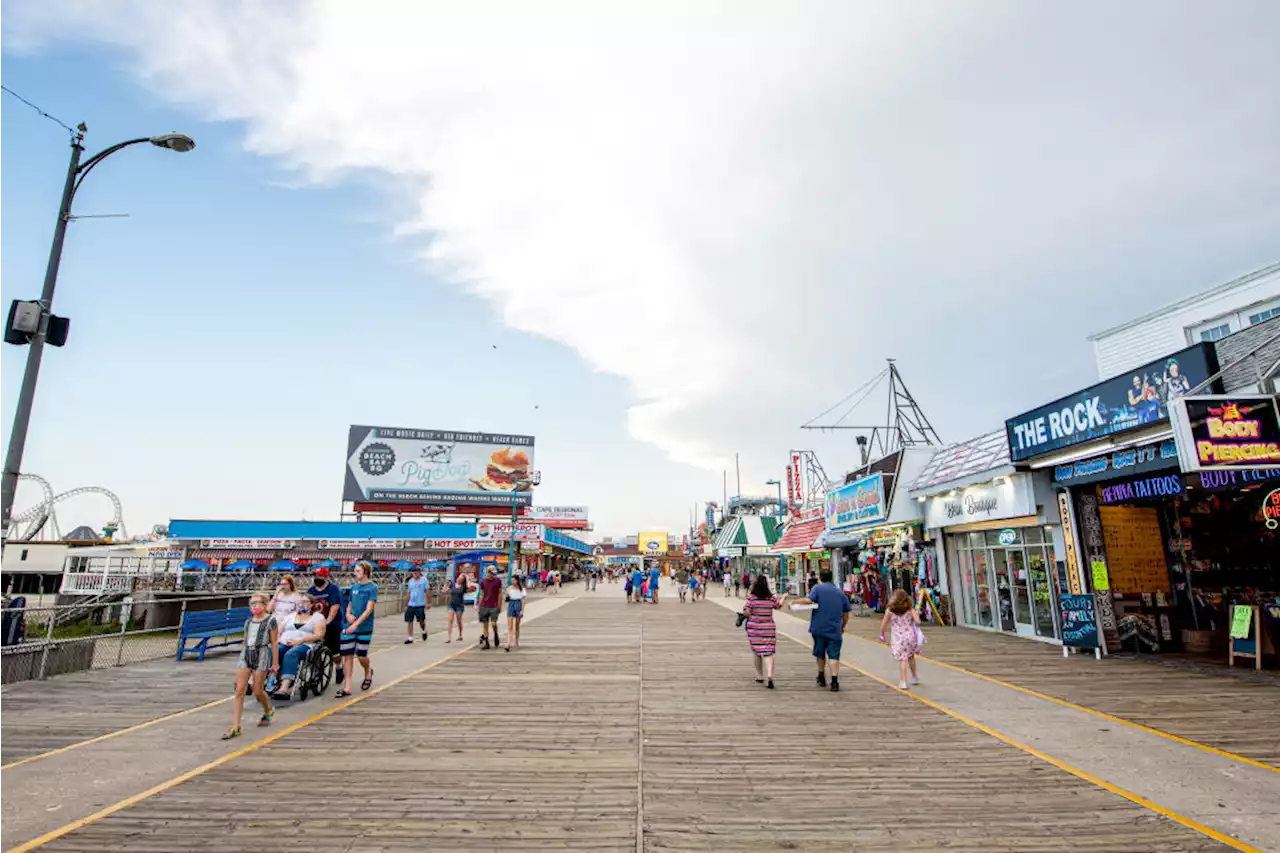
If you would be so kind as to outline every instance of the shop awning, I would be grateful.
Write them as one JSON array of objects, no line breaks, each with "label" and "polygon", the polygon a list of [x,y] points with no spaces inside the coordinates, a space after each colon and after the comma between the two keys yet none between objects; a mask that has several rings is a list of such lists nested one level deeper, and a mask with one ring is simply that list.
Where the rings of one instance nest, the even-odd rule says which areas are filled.
[{"label": "shop awning", "polygon": [[291,550],[245,550],[223,549],[196,549],[189,554],[191,559],[216,560],[275,560],[282,554],[293,556]]},{"label": "shop awning", "polygon": [[768,516],[732,516],[716,537],[715,544],[716,551],[722,556],[737,556],[749,554],[762,554],[777,542],[779,537],[775,518]]},{"label": "shop awning", "polygon": [[825,530],[825,518],[821,517],[796,523],[788,527],[770,551],[774,553],[792,553],[811,550],[816,539]]}]

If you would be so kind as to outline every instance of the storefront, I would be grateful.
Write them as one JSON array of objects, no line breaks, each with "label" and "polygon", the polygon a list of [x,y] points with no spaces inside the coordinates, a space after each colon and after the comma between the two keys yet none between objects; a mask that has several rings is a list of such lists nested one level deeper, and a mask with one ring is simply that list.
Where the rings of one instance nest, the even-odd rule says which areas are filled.
[{"label": "storefront", "polygon": [[830,552],[814,545],[826,528],[822,507],[816,507],[807,517],[800,515],[788,525],[769,553],[782,558],[785,562],[788,578],[805,579],[811,573],[815,575],[830,568]]},{"label": "storefront", "polygon": [[[1021,470],[1049,477],[1056,493],[1057,513],[1048,512],[1062,535],[1044,559],[1054,561],[1059,594],[1092,593],[1101,636],[1108,650],[1164,651],[1183,647],[1180,631],[1192,611],[1185,584],[1177,552],[1169,550],[1170,534],[1178,528],[1178,509],[1187,496],[1168,414],[1176,400],[1218,372],[1213,345],[1198,344],[1006,421],[1011,461]],[[1035,544],[1030,539],[1024,560],[1032,560]],[[1023,591],[1014,589],[1015,607]],[[1028,586],[1034,614],[1034,591]]]},{"label": "storefront", "polygon": [[913,595],[922,587],[938,593],[939,564],[936,549],[924,527],[921,503],[909,497],[907,485],[913,482],[935,454],[935,447],[911,447],[900,450],[851,473],[844,484],[828,492],[825,511],[826,529],[822,543],[833,555],[837,580],[842,584],[848,581],[858,599],[874,610],[881,610],[889,595],[896,589],[905,589]]},{"label": "storefront", "polygon": [[945,448],[938,452],[912,486],[911,495],[925,504],[925,523],[933,538],[942,538],[943,579],[948,579],[952,608],[957,624],[1050,641],[1060,640],[1058,601],[1061,588],[1061,532],[1044,513],[1046,504],[1056,516],[1056,508],[1046,474],[1018,473],[1011,463],[1004,431],[997,431]]},{"label": "storefront", "polygon": [[729,517],[716,535],[714,542],[715,555],[720,559],[720,566],[738,576],[745,572],[754,575],[763,573],[776,578],[779,571],[779,557],[769,555],[779,539],[777,519],[771,516],[747,515],[735,515]]}]

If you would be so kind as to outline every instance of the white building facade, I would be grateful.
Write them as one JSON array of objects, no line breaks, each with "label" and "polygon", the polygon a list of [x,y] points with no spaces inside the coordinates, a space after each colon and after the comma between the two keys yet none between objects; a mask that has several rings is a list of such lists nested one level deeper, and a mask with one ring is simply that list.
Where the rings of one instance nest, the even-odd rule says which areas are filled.
[{"label": "white building facade", "polygon": [[1215,342],[1280,315],[1280,261],[1167,306],[1159,310],[1090,336],[1094,346],[1099,379],[1104,380],[1125,372],[1137,364],[1142,364],[1200,342]]}]

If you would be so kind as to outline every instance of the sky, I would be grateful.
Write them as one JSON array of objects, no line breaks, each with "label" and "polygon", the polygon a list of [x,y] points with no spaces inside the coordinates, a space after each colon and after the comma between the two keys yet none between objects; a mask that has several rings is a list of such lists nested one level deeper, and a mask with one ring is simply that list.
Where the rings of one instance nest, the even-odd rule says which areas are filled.
[{"label": "sky", "polygon": [[[850,434],[801,432],[804,423],[895,362],[944,441],[964,440],[1097,379],[1087,335],[1280,259],[1280,82],[1273,56],[1280,9],[1275,3],[752,2],[614,3],[83,2],[4,0],[2,82],[69,124],[88,123],[87,154],[119,140],[179,129],[198,141],[189,155],[138,146],[103,161],[77,198],[76,213],[130,215],[73,222],[67,238],[54,312],[73,318],[70,344],[46,351],[24,464],[61,490],[100,484],[119,494],[132,535],[173,518],[336,518],[350,423],[534,434],[539,504],[587,504],[601,536],[687,528],[693,506],[737,491],[736,454],[744,494],[770,494],[793,449],[814,449],[831,475],[855,462]],[[6,300],[38,295],[68,153],[62,129],[6,94],[0,104],[0,279]],[[24,351],[5,346],[2,379],[4,440],[15,405]],[[59,510],[63,527],[107,520],[101,499],[87,495]],[[16,511],[38,497],[23,483]],[[862,421],[884,411],[879,393]]]}]

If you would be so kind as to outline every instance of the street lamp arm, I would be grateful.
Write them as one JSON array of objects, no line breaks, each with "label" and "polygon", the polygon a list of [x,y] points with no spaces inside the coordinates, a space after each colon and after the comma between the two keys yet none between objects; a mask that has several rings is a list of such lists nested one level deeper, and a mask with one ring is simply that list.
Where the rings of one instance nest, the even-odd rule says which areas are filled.
[{"label": "street lamp arm", "polygon": [[[78,177],[71,193],[72,199],[91,170],[100,162],[108,156],[120,150],[125,147],[150,141],[150,137],[143,137],[118,143],[102,150],[81,164],[77,170]],[[66,212],[69,213],[69,204]]]}]

